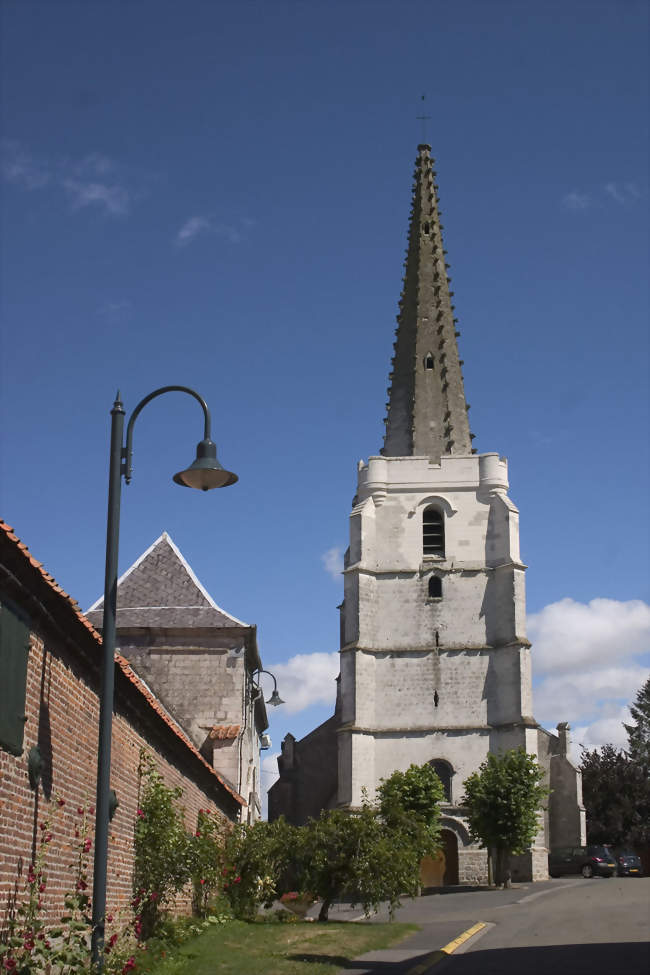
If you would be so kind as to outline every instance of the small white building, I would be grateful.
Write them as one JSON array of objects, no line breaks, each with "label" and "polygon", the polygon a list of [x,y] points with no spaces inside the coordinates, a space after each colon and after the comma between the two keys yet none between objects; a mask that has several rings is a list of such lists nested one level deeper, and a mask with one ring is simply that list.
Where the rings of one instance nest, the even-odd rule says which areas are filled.
[{"label": "small white building", "polygon": [[[359,463],[357,492],[350,518],[350,544],[344,564],[345,594],[341,609],[340,685],[335,716],[301,742],[288,741],[279,760],[280,778],[269,794],[270,816],[285,814],[292,822],[301,822],[324,806],[359,807],[364,789],[371,800],[381,779],[412,764],[433,763],[444,785],[447,800],[443,808],[444,870],[433,863],[424,883],[478,883],[487,880],[487,853],[471,843],[461,801],[464,780],[491,754],[521,746],[544,766],[552,793],[547,812],[540,811],[540,831],[529,853],[512,860],[515,879],[546,878],[548,847],[585,843],[585,825],[579,773],[569,759],[568,725],[559,726],[558,737],[542,730],[533,717],[531,651],[525,630],[525,568],[519,552],[519,512],[509,496],[507,461],[496,453],[477,454],[473,448],[457,343],[458,334],[445,260],[430,147],[418,146],[405,275],[391,372],[385,442],[380,455]],[[321,789],[317,808],[312,779],[320,766]],[[322,759],[332,755],[336,741],[336,769]]]}]

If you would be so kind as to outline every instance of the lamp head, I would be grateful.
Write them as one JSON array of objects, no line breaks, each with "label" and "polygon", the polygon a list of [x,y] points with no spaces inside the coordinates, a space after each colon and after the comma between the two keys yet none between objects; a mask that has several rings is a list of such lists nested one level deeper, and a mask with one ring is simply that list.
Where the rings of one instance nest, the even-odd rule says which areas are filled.
[{"label": "lamp head", "polygon": [[278,706],[285,703],[280,697],[276,688],[269,699],[266,703],[272,706]]},{"label": "lamp head", "polygon": [[173,479],[175,483],[184,486],[199,489],[205,491],[234,484],[238,479],[237,475],[224,469],[217,459],[216,446],[210,439],[204,439],[197,446],[197,454],[196,458],[189,468],[174,475]]}]

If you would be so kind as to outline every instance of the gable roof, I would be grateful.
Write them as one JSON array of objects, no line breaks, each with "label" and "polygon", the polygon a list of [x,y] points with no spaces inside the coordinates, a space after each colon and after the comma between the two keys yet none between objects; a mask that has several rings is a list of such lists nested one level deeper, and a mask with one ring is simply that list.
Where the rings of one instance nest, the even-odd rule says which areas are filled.
[{"label": "gable roof", "polygon": [[[0,561],[9,580],[28,592],[44,615],[55,623],[65,637],[72,637],[76,648],[90,656],[99,668],[101,661],[101,650],[102,638],[79,608],[78,603],[68,595],[56,581],[32,555],[27,547],[4,520],[0,519],[0,542],[2,546]],[[237,806],[247,806],[246,802],[230,783],[208,762],[142,679],[133,671],[128,662],[120,653],[115,653],[116,675],[115,694],[128,688],[137,694],[138,712],[148,711],[153,720],[162,721],[177,740],[181,742],[196,761],[215,778]],[[4,550],[9,557],[4,557]]]},{"label": "gable roof", "polygon": [[[167,532],[163,533],[118,580],[117,595],[117,628],[197,628],[210,627],[251,629],[250,625],[229,614],[215,603]],[[85,613],[95,625],[101,626],[103,611],[103,597],[100,597]]]}]

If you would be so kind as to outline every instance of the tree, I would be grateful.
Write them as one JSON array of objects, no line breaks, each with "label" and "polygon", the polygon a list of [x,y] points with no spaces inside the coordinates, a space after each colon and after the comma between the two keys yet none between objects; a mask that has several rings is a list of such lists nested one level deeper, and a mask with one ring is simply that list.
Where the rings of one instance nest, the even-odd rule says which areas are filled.
[{"label": "tree", "polygon": [[367,914],[377,909],[381,902],[387,901],[391,916],[402,894],[416,896],[418,887],[420,855],[418,845],[413,843],[413,834],[407,830],[387,826],[376,810],[365,802],[359,812],[349,813],[339,810],[324,810],[317,820],[312,819],[301,831],[302,837],[301,851],[304,868],[301,886],[322,899],[319,921],[327,921],[329,909],[334,899],[348,898],[354,903],[361,904]]},{"label": "tree", "polygon": [[520,747],[498,755],[489,754],[485,762],[464,783],[465,795],[462,801],[468,810],[468,818],[472,839],[478,840],[482,848],[487,848],[495,866],[495,883],[510,886],[510,874],[507,864],[507,856],[525,852],[532,842],[539,828],[539,813],[541,805],[549,790],[540,785],[544,773],[533,756]]},{"label": "tree", "polygon": [[273,822],[259,821],[251,825],[236,825],[227,838],[222,873],[222,888],[229,901],[236,917],[250,920],[254,918],[260,905],[269,905],[296,880],[300,873],[300,829],[289,824],[281,817]]},{"label": "tree", "polygon": [[412,842],[418,852],[420,860],[425,856],[435,857],[439,850],[440,824],[440,804],[445,798],[442,783],[431,765],[427,763],[420,766],[413,764],[405,771],[395,770],[389,778],[382,779],[378,791],[380,815],[389,829],[404,832],[411,837]]},{"label": "tree", "polygon": [[648,777],[648,767],[610,744],[606,744],[599,750],[588,751],[583,749],[581,756],[581,766],[584,804],[586,809],[588,839],[594,843],[607,843],[615,846],[640,845],[650,842],[650,781]]},{"label": "tree", "polygon": [[623,724],[628,734],[629,746],[628,751],[632,760],[640,763],[646,767],[646,774],[650,773],[650,676],[637,693],[635,703],[629,706],[634,724]]}]

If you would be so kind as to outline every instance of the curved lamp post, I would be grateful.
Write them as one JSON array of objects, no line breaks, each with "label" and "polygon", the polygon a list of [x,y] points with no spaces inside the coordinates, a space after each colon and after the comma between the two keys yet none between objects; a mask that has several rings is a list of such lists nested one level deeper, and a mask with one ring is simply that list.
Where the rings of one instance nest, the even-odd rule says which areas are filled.
[{"label": "curved lamp post", "polygon": [[204,439],[197,445],[196,458],[188,468],[174,475],[173,479],[177,484],[206,491],[236,483],[237,475],[224,469],[217,460],[216,447],[211,438],[210,413],[204,400],[196,391],[184,386],[165,386],[149,394],[134,409],[127,426],[126,448],[122,443],[125,414],[119,391],[112,407],[104,600],[103,609],[103,655],[100,700],[94,868],[92,910],[92,958],[98,972],[103,971],[110,792],[111,740],[114,687],[114,663],[116,628],[117,575],[121,488],[121,478],[130,483],[132,475],[132,448],[134,423],[142,409],[153,399],[167,392],[182,392],[193,396],[201,405],[204,415]]},{"label": "curved lamp post", "polygon": [[[277,682],[275,676],[270,672],[259,667],[253,674],[253,680],[255,675],[264,673],[272,677],[274,684],[274,689],[270,698],[266,703],[272,706],[278,706],[286,702],[282,699],[281,699],[277,690]],[[260,685],[257,684],[260,694],[263,693]]]}]

